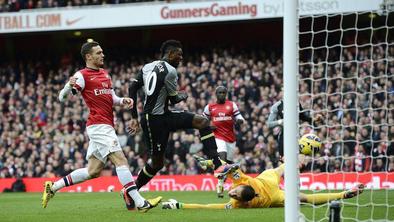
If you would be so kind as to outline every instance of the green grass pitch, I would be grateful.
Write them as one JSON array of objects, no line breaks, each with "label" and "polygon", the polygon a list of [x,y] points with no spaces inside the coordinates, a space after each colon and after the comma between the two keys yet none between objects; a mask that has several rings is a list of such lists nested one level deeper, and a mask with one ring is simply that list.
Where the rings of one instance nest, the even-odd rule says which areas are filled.
[{"label": "green grass pitch", "polygon": [[[118,192],[112,193],[58,193],[49,203],[48,208],[43,209],[40,202],[41,194],[37,193],[0,193],[0,222],[17,221],[24,221],[57,222],[62,221],[73,222],[77,221],[90,222],[113,221],[174,222],[178,221],[193,222],[204,222],[235,221],[239,222],[248,221],[284,221],[284,208],[255,209],[213,210],[162,210],[160,206],[146,213],[125,210],[123,202]],[[345,201],[345,206],[342,208],[344,217],[355,218],[362,220],[386,219],[394,221],[394,207],[379,206],[379,204],[390,205],[394,205],[394,191],[365,191],[360,197]],[[163,196],[163,200],[174,198],[182,202],[197,203],[213,203],[228,202],[227,198],[219,200],[214,192],[143,192],[143,197],[150,198],[159,195]],[[302,206],[301,210],[310,221],[328,221],[324,218],[327,214],[327,207],[325,206],[313,209],[311,206]],[[361,205],[370,204],[372,199],[374,204],[361,207],[352,206],[347,203],[357,203]]]}]

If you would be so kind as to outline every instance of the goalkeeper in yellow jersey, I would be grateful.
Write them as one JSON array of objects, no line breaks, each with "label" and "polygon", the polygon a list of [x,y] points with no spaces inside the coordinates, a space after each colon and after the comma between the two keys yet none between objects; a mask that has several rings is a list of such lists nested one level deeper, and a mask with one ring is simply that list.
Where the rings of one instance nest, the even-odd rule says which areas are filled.
[{"label": "goalkeeper in yellow jersey", "polygon": [[[228,203],[206,204],[200,204],[182,203],[172,199],[162,204],[164,209],[221,209],[244,208],[259,208],[280,207],[284,207],[285,193],[279,188],[280,179],[284,173],[284,164],[274,169],[266,170],[256,177],[251,177],[243,173],[239,168],[239,164],[226,164],[219,168],[215,172],[215,177],[231,179],[233,183],[231,189],[228,193],[230,200]],[[333,200],[351,198],[363,192],[364,185],[360,183],[355,186],[351,189],[346,191],[335,193],[307,194],[300,193],[300,201],[304,203],[319,204],[323,204]]]}]

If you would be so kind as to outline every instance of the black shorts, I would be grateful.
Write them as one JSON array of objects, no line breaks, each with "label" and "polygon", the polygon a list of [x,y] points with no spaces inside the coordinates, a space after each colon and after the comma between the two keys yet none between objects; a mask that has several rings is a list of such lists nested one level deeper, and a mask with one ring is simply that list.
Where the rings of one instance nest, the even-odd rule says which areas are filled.
[{"label": "black shorts", "polygon": [[188,129],[193,128],[192,125],[193,118],[195,114],[183,111],[170,111],[161,115],[143,114],[143,117],[141,119],[141,126],[143,131],[143,135],[150,155],[153,156],[159,155],[163,156],[168,142],[170,132],[174,132],[180,129]]},{"label": "black shorts", "polygon": [[284,145],[283,132],[280,132],[278,136],[277,135],[278,149],[279,153],[282,158],[284,155]]}]

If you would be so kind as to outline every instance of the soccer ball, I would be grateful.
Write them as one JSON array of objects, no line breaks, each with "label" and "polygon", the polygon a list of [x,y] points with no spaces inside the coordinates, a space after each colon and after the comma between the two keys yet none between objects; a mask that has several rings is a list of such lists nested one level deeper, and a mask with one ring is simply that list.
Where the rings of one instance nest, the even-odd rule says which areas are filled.
[{"label": "soccer ball", "polygon": [[306,134],[302,136],[299,140],[299,150],[301,154],[308,155],[312,155],[320,150],[321,146],[321,141],[319,137],[317,135],[310,133],[311,134]]}]

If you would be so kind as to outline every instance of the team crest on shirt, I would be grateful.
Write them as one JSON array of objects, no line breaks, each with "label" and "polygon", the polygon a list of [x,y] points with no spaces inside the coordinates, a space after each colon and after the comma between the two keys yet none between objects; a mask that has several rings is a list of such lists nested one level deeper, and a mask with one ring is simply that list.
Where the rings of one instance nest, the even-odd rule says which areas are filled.
[{"label": "team crest on shirt", "polygon": [[108,84],[106,82],[102,82],[102,86],[105,88],[108,88]]}]

